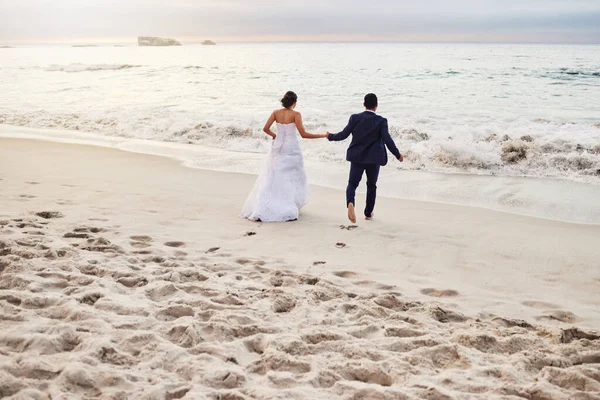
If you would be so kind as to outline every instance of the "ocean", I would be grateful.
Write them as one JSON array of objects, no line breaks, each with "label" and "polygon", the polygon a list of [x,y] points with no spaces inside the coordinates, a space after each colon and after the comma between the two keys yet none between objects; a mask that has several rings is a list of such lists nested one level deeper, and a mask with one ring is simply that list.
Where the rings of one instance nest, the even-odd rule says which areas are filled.
[{"label": "ocean", "polygon": [[[68,46],[26,46],[0,49],[0,120],[5,136],[8,131],[58,140],[78,140],[179,157],[189,166],[236,172],[256,172],[271,142],[261,129],[271,111],[279,107],[279,100],[287,89],[295,91],[299,98],[298,107],[310,132],[341,131],[351,114],[362,111],[363,96],[370,91],[379,95],[379,113],[388,119],[391,133],[406,159],[403,165],[391,162],[380,182],[384,195],[480,206],[544,217],[579,222],[600,223],[600,62],[600,45],[426,44],[377,43],[274,43],[201,45],[185,44],[181,47],[138,47],[134,45]],[[342,188],[346,181],[345,143],[331,143],[324,140],[302,141],[310,182]],[[14,126],[32,129],[14,130]]]}]

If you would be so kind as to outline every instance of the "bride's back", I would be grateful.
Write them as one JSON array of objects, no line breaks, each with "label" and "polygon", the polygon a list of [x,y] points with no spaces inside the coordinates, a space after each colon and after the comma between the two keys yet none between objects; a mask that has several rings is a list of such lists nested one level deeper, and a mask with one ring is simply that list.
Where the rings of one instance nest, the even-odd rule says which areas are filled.
[{"label": "bride's back", "polygon": [[277,110],[274,113],[276,122],[280,124],[288,124],[295,123],[297,114],[299,114],[295,111],[290,109],[284,108]]}]

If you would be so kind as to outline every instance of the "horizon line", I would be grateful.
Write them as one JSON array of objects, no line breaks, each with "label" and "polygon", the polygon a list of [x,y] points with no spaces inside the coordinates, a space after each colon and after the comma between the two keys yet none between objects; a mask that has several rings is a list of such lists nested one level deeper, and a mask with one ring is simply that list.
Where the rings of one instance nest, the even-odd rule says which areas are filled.
[{"label": "horizon line", "polygon": [[[475,40],[449,40],[445,41],[441,40],[223,40],[219,41],[213,40],[217,44],[337,44],[335,43],[344,44],[495,44],[544,45],[600,45],[600,41],[596,42],[584,41],[529,41],[483,40],[479,41]],[[126,44],[138,46],[137,41],[124,40],[108,41],[88,41],[86,40],[76,41],[4,41],[0,40],[0,46],[24,46],[47,45],[108,45],[117,44],[121,45]],[[201,45],[204,40],[177,40],[182,44],[196,44]]]},{"label": "horizon line", "polygon": [[157,35],[90,37],[68,37],[40,38],[32,37],[20,39],[0,38],[0,45],[46,45],[59,44],[68,45],[137,44],[137,38],[141,36],[152,36],[168,38],[173,38],[181,43],[196,44],[208,39],[220,43],[312,43],[437,43],[502,44],[590,44],[595,45],[600,44],[600,37],[589,38],[555,35],[482,35],[476,36],[468,34],[442,35],[407,35],[403,36],[353,35],[324,35],[290,36],[253,35],[247,36],[226,36],[214,35],[211,39],[209,35],[204,36],[190,35]]}]

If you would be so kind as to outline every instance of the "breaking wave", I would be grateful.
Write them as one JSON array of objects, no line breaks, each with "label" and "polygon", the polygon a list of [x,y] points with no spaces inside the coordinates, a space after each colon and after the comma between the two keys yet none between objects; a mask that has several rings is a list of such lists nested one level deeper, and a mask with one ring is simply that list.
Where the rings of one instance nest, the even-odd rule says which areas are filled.
[{"label": "breaking wave", "polygon": [[[441,136],[413,128],[390,126],[390,133],[405,156],[404,169],[449,173],[465,173],[486,175],[527,176],[568,179],[576,181],[600,184],[600,124],[571,124],[557,123],[542,119],[527,122],[539,134],[521,135],[507,133],[502,135],[485,133],[487,128],[479,134],[455,136]],[[197,123],[181,118],[165,123],[166,114],[152,115],[143,115],[133,118],[122,119],[106,116],[91,118],[78,114],[52,114],[45,112],[19,114],[0,114],[0,123],[28,127],[61,129],[100,133],[113,136],[202,145],[241,152],[266,153],[270,142],[259,127],[219,124],[208,122]],[[346,143],[330,143],[323,141],[303,141],[305,156],[310,161],[343,163]],[[579,136],[579,140],[569,140],[569,132],[583,130],[587,133]],[[318,131],[322,129],[323,124],[307,124],[307,129]],[[558,129],[566,130],[560,135],[547,133]]]}]

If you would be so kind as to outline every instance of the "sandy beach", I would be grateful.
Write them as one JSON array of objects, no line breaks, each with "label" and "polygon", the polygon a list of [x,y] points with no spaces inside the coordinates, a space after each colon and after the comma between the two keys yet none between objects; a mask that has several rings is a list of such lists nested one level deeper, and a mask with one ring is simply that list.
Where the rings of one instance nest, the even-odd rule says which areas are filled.
[{"label": "sandy beach", "polygon": [[21,399],[383,399],[531,399],[600,399],[600,226],[571,224],[475,208],[384,198],[377,199],[376,220],[347,225],[342,191],[311,186],[311,201],[297,222],[261,225],[237,217],[255,178],[249,175],[190,169],[171,159],[97,147],[0,138],[0,398]]}]

